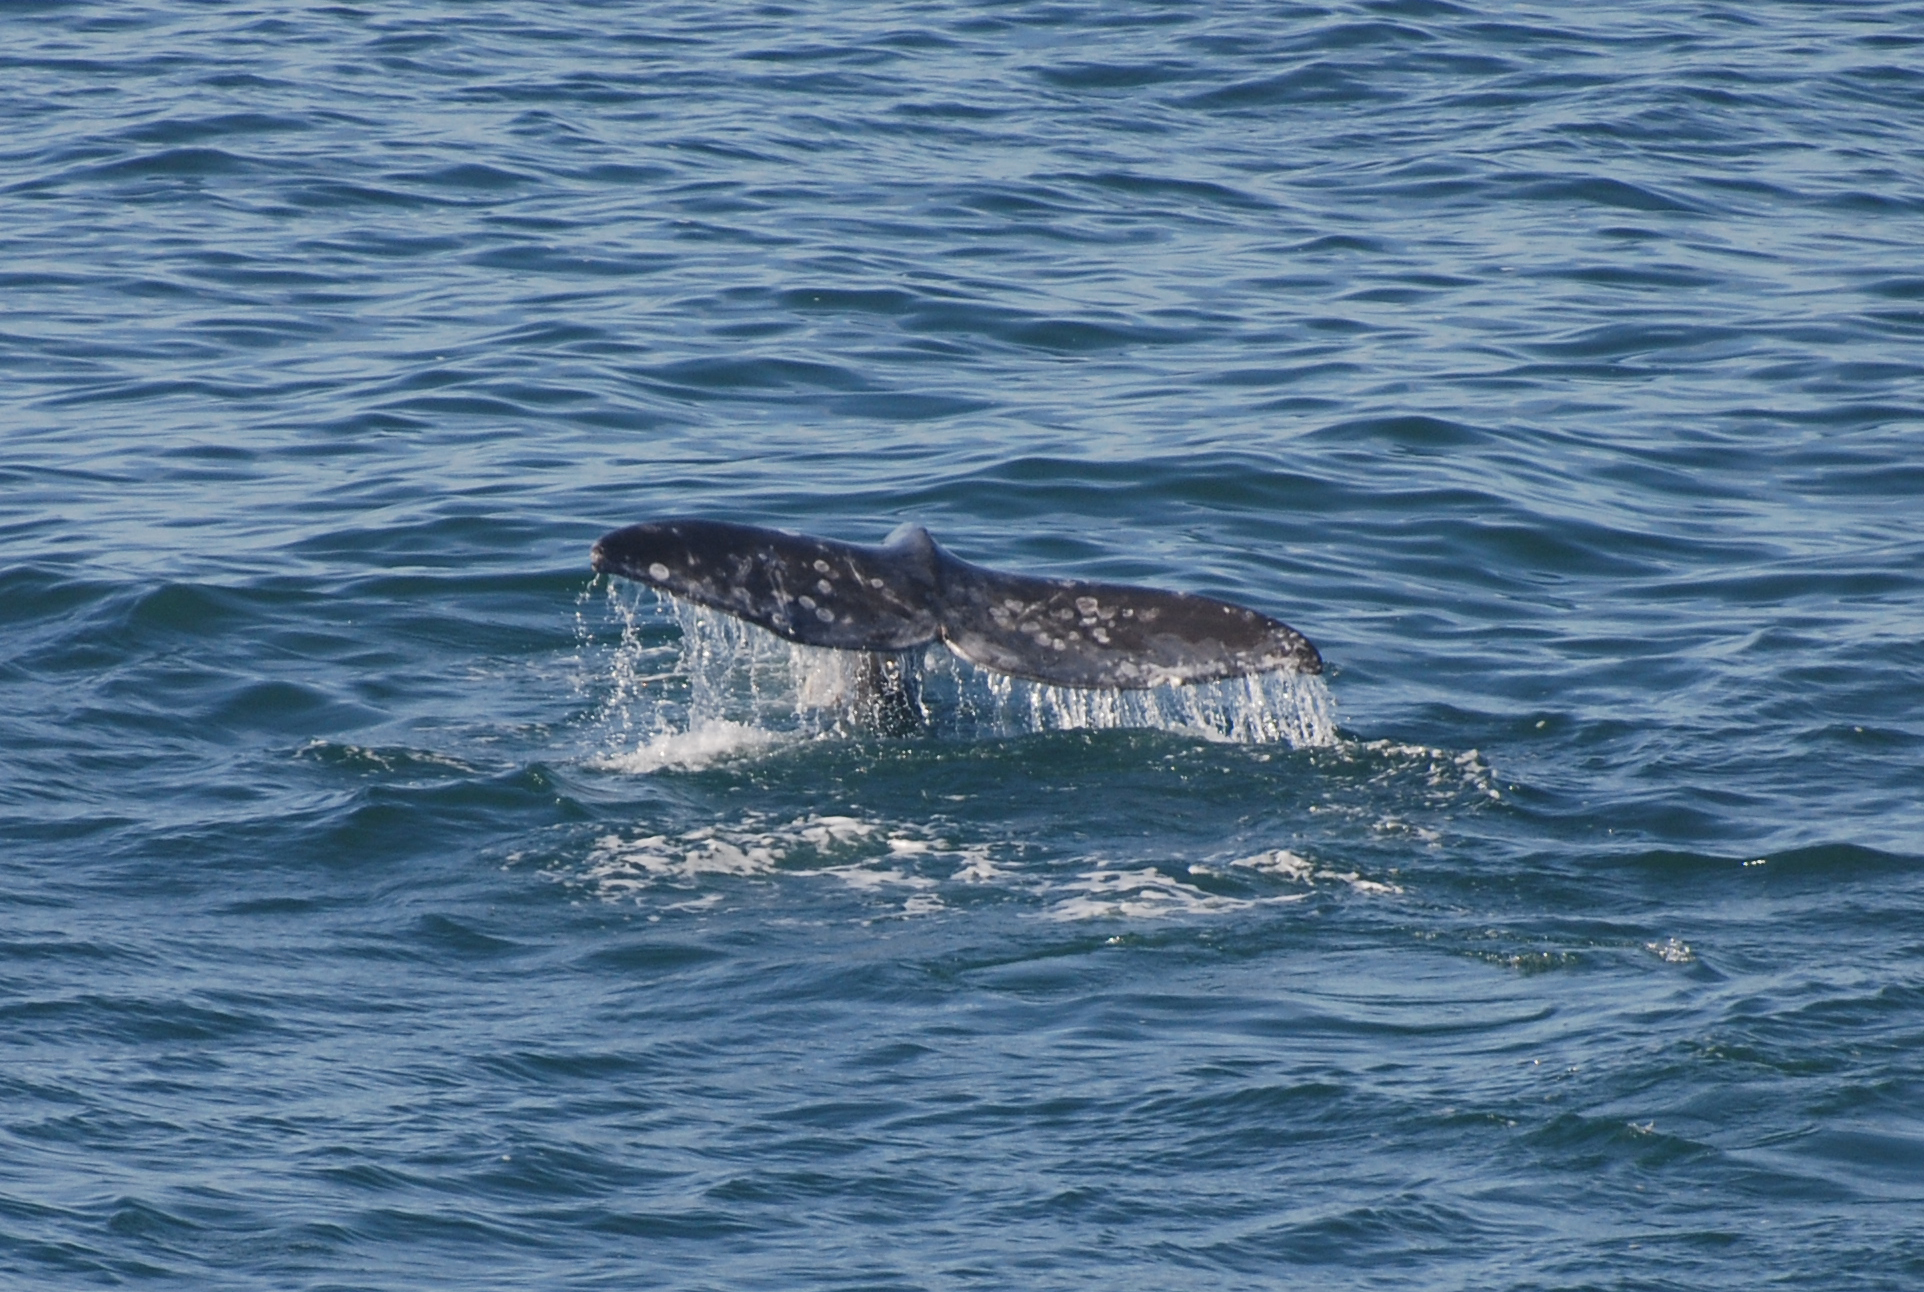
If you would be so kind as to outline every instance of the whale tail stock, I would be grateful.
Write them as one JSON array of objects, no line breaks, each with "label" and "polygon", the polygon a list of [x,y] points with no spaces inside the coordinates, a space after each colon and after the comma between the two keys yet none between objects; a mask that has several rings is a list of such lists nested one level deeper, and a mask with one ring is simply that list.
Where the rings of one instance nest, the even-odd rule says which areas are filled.
[{"label": "whale tail stock", "polygon": [[617,574],[754,624],[793,642],[876,654],[879,678],[903,653],[939,640],[960,656],[984,668],[1059,687],[1136,689],[1281,671],[1320,673],[1323,662],[1315,647],[1295,629],[1253,610],[1203,596],[1125,585],[1039,578],[983,569],[947,553],[919,526],[903,525],[882,546],[863,546],[727,522],[674,518],[635,525],[606,534],[594,546],[591,560],[597,573]]}]

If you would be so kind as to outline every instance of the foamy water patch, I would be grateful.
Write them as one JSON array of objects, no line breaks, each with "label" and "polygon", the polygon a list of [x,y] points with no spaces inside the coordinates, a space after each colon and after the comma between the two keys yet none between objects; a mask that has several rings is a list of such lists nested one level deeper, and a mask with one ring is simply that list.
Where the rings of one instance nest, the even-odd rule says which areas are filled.
[{"label": "foamy water patch", "polygon": [[1478,750],[1457,751],[1388,740],[1360,741],[1346,738],[1327,751],[1319,751],[1313,758],[1326,790],[1305,809],[1312,819],[1332,825],[1342,820],[1379,838],[1407,840],[1432,850],[1443,845],[1450,818],[1492,810],[1505,801],[1505,792],[1490,761]]},{"label": "foamy water patch", "polygon": [[1142,921],[1210,917],[1302,901],[1318,892],[1379,899],[1403,893],[1393,876],[1376,877],[1315,861],[1289,849],[1273,849],[1216,862],[1116,865],[1039,860],[1022,840],[956,842],[940,823],[892,823],[847,815],[812,815],[777,821],[751,814],[734,822],[674,832],[639,829],[599,836],[579,863],[552,865],[549,876],[606,902],[639,904],[652,914],[708,911],[766,884],[825,883],[863,898],[872,907],[864,918],[929,915],[956,908],[1013,901],[1017,911],[1057,921],[1100,919]]},{"label": "foamy water patch", "polygon": [[1312,887],[1319,883],[1344,885],[1355,893],[1381,895],[1401,895],[1404,890],[1400,885],[1389,881],[1366,878],[1360,872],[1352,870],[1345,871],[1319,865],[1289,850],[1277,849],[1235,859],[1228,865],[1249,870],[1285,881]]},{"label": "foamy water patch", "polygon": [[1047,912],[1050,919],[1064,921],[1099,919],[1158,920],[1184,916],[1216,915],[1249,909],[1259,904],[1300,901],[1308,894],[1300,893],[1243,898],[1211,893],[1152,867],[1133,869],[1102,869],[1085,872],[1075,880],[1057,887],[1070,893],[1054,901]]},{"label": "foamy water patch", "polygon": [[1643,944],[1643,949],[1665,962],[1673,964],[1687,964],[1695,961],[1696,956],[1692,948],[1681,940],[1673,936],[1660,941],[1651,941]]},{"label": "foamy water patch", "polygon": [[930,827],[884,823],[840,815],[810,815],[776,823],[752,814],[733,824],[717,824],[679,832],[620,831],[599,837],[579,865],[551,867],[551,878],[583,889],[603,901],[640,903],[655,912],[705,910],[726,898],[717,887],[772,881],[778,876],[825,880],[872,897],[902,915],[930,914],[946,906],[939,890],[951,886],[963,889],[1015,879],[1020,869],[987,844],[958,846]]},{"label": "foamy water patch", "polygon": [[734,757],[757,754],[793,739],[758,727],[722,719],[703,721],[688,731],[664,731],[643,739],[634,749],[600,754],[587,760],[593,769],[644,775],[665,769],[694,770]]},{"label": "foamy water patch", "polygon": [[1503,798],[1494,769],[1480,750],[1454,751],[1387,740],[1349,742],[1344,751],[1357,760],[1377,760],[1381,765],[1369,783],[1386,785],[1396,782],[1419,785],[1433,804],[1459,801],[1466,796],[1496,802]]},{"label": "foamy water patch", "polygon": [[[1201,862],[1186,867],[1187,878],[1158,867],[1103,868],[1082,872],[1073,880],[1054,885],[1048,915],[1055,920],[1117,919],[1152,920],[1183,916],[1210,916],[1303,901],[1320,889],[1343,889],[1362,896],[1394,896],[1404,892],[1399,884],[1317,864],[1289,850],[1278,849],[1233,859],[1220,867]],[[1238,895],[1215,891],[1207,882],[1237,875],[1259,876],[1258,885],[1267,890]],[[1287,885],[1285,891],[1273,891],[1277,885]]]}]

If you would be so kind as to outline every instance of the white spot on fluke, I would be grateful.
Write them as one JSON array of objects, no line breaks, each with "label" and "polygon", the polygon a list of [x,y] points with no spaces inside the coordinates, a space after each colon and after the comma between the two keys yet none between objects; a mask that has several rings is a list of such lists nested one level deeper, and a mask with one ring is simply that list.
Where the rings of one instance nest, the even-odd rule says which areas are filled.
[{"label": "white spot on fluke", "polygon": [[1142,701],[1135,691],[1321,671],[1315,649],[1292,630],[1247,607],[1150,588],[1137,589],[988,572],[949,556],[917,530],[915,543],[872,549],[720,522],[685,521],[639,526],[609,536],[596,551],[597,568],[620,567],[665,593],[763,629],[797,647],[896,653],[928,647],[938,662],[953,656],[988,671],[1036,685],[1066,688],[1075,704]]}]

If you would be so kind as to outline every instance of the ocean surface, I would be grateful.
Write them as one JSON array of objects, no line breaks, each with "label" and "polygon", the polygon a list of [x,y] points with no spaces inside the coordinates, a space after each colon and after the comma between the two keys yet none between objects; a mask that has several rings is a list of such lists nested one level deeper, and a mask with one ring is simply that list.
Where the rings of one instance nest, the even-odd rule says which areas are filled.
[{"label": "ocean surface", "polygon": [[[968,4],[6,4],[0,14],[0,1287],[240,1289],[1924,1288],[1924,7],[1914,3],[1016,3]],[[1131,695],[1038,688],[931,656],[928,731],[888,738],[846,721],[828,658],[588,570],[601,532],[683,514],[871,543],[910,519],[978,565],[1203,593],[1262,609],[1318,643],[1327,673]]]}]

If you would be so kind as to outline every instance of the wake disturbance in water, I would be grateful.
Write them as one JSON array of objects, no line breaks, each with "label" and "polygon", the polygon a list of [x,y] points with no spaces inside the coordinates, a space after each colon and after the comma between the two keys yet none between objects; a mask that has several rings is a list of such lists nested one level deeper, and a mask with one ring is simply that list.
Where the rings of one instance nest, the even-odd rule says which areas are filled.
[{"label": "wake disturbance in water", "polygon": [[[861,684],[862,655],[791,643],[728,615],[648,590],[630,595],[609,583],[606,606],[621,635],[610,653],[606,676],[605,728],[611,743],[594,761],[604,769],[637,772],[704,765],[717,758],[803,740],[862,734],[862,723],[850,716]],[[933,739],[969,740],[1075,730],[1153,729],[1215,741],[1314,748],[1336,744],[1335,701],[1321,676],[1283,672],[1135,690],[1061,687],[979,669],[937,645],[912,654],[921,682],[919,701],[925,732]]]},{"label": "wake disturbance in water", "polygon": [[603,902],[641,907],[651,922],[667,917],[711,914],[750,900],[750,886],[785,877],[835,885],[859,900],[859,919],[919,917],[986,902],[1005,903],[1053,922],[1118,921],[1126,923],[1224,915],[1301,902],[1318,894],[1373,898],[1401,897],[1405,888],[1390,873],[1376,878],[1355,868],[1341,869],[1286,848],[1190,861],[1174,856],[1120,862],[1112,858],[1039,858],[1036,839],[973,837],[955,822],[891,820],[836,814],[810,814],[786,820],[751,811],[737,818],[677,831],[636,828],[599,835],[582,858],[562,858],[544,868],[549,880]]}]

